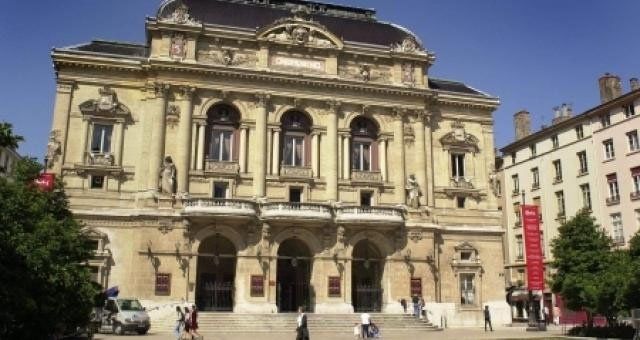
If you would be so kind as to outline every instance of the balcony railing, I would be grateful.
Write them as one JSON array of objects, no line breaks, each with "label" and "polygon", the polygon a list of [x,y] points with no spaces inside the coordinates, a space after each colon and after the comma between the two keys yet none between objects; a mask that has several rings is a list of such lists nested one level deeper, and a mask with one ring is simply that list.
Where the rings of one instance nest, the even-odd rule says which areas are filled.
[{"label": "balcony railing", "polygon": [[364,171],[352,170],[351,175],[351,180],[355,182],[382,182],[382,176],[380,172],[368,171]]},{"label": "balcony railing", "polygon": [[531,190],[534,191],[534,190],[538,190],[540,187],[539,183],[533,183],[532,186]]},{"label": "balcony railing", "polygon": [[474,185],[471,179],[470,178],[460,177],[452,177],[450,181],[450,187],[465,189],[473,189]]},{"label": "balcony railing", "polygon": [[262,217],[267,218],[305,218],[328,219],[332,218],[331,208],[327,205],[310,203],[284,202],[276,202],[272,203],[266,203],[261,206]]},{"label": "balcony railing", "polygon": [[346,207],[341,207],[336,209],[336,219],[344,221],[357,221],[380,222],[403,222],[404,218],[403,209],[394,207],[358,206],[350,206]]},{"label": "balcony railing", "polygon": [[114,164],[114,155],[110,153],[87,153],[86,161],[85,163],[90,165],[103,166],[113,166]]},{"label": "balcony railing", "polygon": [[199,213],[208,214],[231,215],[257,215],[256,203],[251,201],[235,199],[205,198],[201,199],[197,198],[195,199],[187,199],[183,201],[184,209],[185,213]]},{"label": "balcony railing", "polygon": [[630,194],[630,198],[632,201],[639,200],[640,200],[640,191],[634,191],[636,192],[631,192]]},{"label": "balcony railing", "polygon": [[280,176],[284,177],[305,178],[310,178],[314,175],[313,174],[312,168],[308,167],[298,167],[294,166],[282,165],[280,169]]},{"label": "balcony railing", "polygon": [[617,196],[608,197],[606,200],[606,204],[607,206],[616,205],[620,203],[620,197],[619,195]]},{"label": "balcony railing", "polygon": [[239,166],[237,162],[221,161],[213,160],[208,158],[205,162],[205,172],[209,172],[229,174],[237,174],[239,171]]},{"label": "balcony railing", "polygon": [[553,185],[554,184],[562,183],[563,179],[563,178],[559,176],[555,176],[557,177],[554,177],[553,181]]}]

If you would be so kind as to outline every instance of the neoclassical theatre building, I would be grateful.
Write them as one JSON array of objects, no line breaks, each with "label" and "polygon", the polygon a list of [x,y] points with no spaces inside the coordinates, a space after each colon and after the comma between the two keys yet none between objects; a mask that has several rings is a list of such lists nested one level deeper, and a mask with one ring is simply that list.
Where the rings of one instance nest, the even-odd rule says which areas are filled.
[{"label": "neoclassical theatre building", "polygon": [[118,286],[122,294],[150,301],[190,301],[204,311],[231,311],[239,313],[291,312],[301,305],[316,313],[349,313],[361,311],[402,312],[400,300],[422,295],[435,315],[446,317],[449,325],[474,324],[481,321],[484,304],[510,315],[504,299],[503,236],[494,185],[493,113],[499,100],[459,82],[429,77],[429,69],[436,59],[419,38],[401,26],[376,20],[374,10],[297,0],[170,0],[161,3],[156,16],[145,19],[147,43],[136,44],[99,40],[52,51],[57,79],[57,92],[47,156],[48,166],[64,180],[74,215],[84,223],[96,249],[91,265],[95,280],[106,286]]}]

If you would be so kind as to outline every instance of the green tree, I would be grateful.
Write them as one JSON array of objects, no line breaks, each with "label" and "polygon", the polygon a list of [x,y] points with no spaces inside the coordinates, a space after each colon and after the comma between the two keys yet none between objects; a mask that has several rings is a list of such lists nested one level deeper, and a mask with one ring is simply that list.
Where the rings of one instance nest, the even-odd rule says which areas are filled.
[{"label": "green tree", "polygon": [[22,136],[16,135],[13,132],[11,123],[0,122],[0,147],[7,147],[13,149],[18,149],[18,144],[24,140]]},{"label": "green tree", "polygon": [[630,308],[640,308],[640,230],[629,240],[629,255],[631,263],[631,267],[629,272],[627,275],[628,279],[628,283],[625,294],[626,305]]},{"label": "green tree", "polygon": [[554,256],[552,267],[556,270],[551,279],[551,287],[553,292],[562,295],[569,309],[576,310],[584,309],[587,313],[588,326],[592,327],[594,313],[598,312],[599,302],[601,295],[601,277],[606,270],[610,260],[612,241],[585,210],[581,212],[558,228],[559,236],[552,243],[552,252]]},{"label": "green tree", "polygon": [[0,300],[2,304],[0,311],[0,339],[45,339],[58,332],[72,330],[86,322],[89,316],[95,289],[91,283],[88,268],[84,265],[91,255],[91,250],[86,238],[81,231],[81,227],[72,217],[64,191],[60,182],[56,183],[56,189],[51,192],[41,192],[32,182],[42,167],[32,159],[25,159],[18,163],[14,182],[0,177]]}]

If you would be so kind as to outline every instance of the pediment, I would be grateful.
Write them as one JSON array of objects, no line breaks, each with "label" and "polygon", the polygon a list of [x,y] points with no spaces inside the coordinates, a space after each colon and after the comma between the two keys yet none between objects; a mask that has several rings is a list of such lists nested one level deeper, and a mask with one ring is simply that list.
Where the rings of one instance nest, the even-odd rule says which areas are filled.
[{"label": "pediment", "polygon": [[462,151],[475,153],[479,152],[479,139],[473,135],[465,131],[464,125],[459,122],[452,123],[452,131],[446,134],[440,138],[440,143],[444,149],[450,149]]},{"label": "pediment", "polygon": [[455,246],[454,249],[457,251],[472,251],[476,252],[477,251],[475,247],[468,242],[466,241],[463,242]]},{"label": "pediment", "polygon": [[293,17],[280,19],[269,25],[258,30],[257,35],[258,40],[290,45],[295,45],[307,47],[330,49],[341,49],[345,46],[342,40],[329,31],[326,27],[312,20],[308,20],[303,16],[297,14]]},{"label": "pediment", "polygon": [[126,117],[130,116],[130,110],[124,105],[118,101],[116,92],[106,85],[105,87],[99,89],[99,97],[95,99],[91,99],[84,102],[79,105],[79,108],[83,115],[98,116],[109,118]]}]

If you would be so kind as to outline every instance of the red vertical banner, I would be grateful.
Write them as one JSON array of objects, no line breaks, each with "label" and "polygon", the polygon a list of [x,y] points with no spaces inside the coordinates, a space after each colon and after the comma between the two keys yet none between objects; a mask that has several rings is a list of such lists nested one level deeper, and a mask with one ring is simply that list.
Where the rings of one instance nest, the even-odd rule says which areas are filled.
[{"label": "red vertical banner", "polygon": [[528,284],[528,290],[544,290],[544,266],[542,253],[542,249],[540,241],[540,226],[538,206],[534,205],[522,205],[522,209],[521,213],[523,225],[525,244],[526,263]]}]

